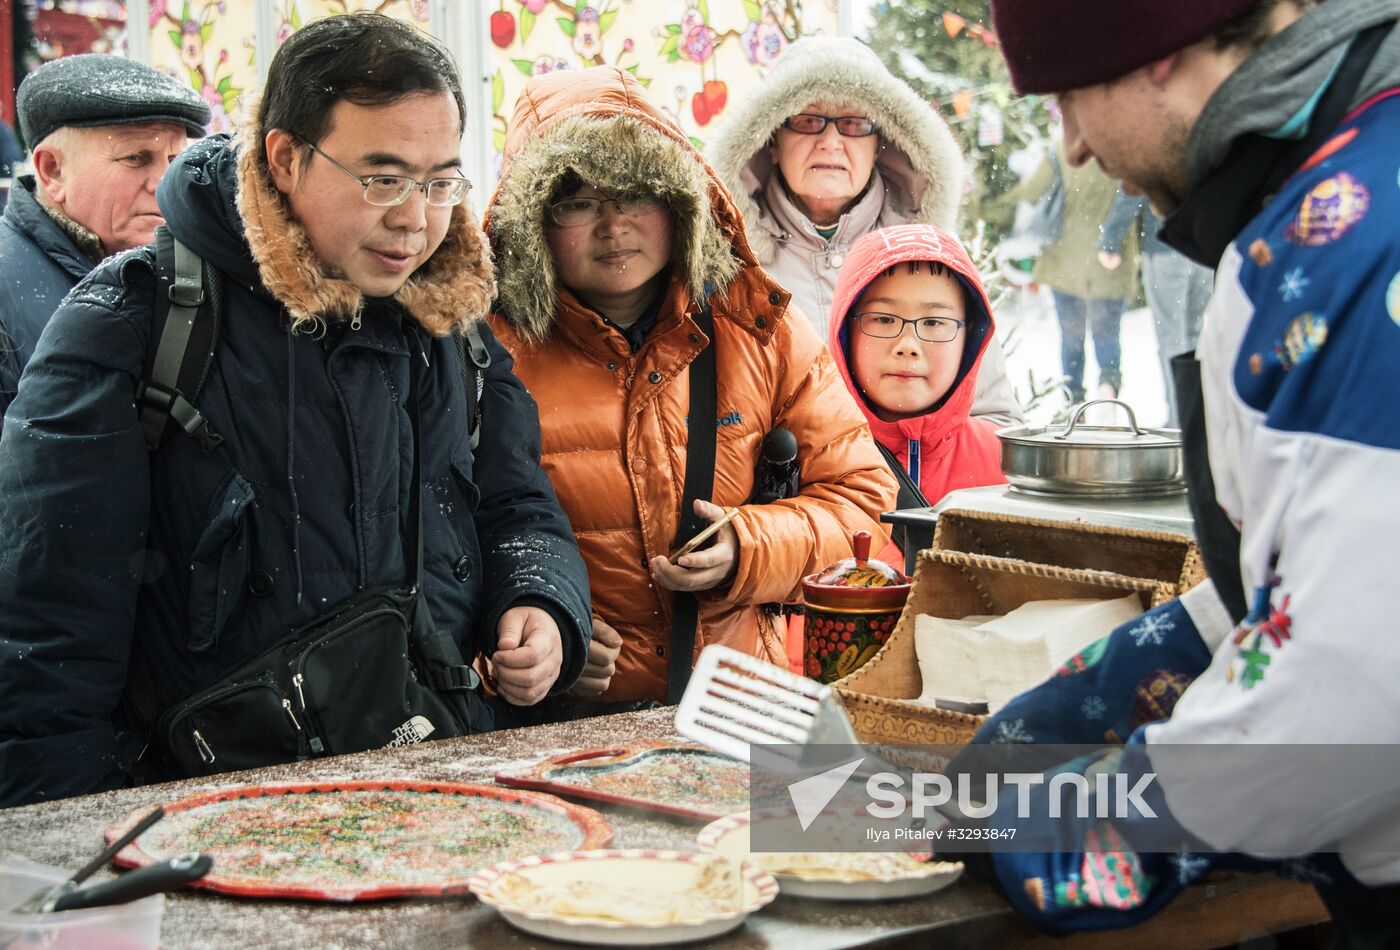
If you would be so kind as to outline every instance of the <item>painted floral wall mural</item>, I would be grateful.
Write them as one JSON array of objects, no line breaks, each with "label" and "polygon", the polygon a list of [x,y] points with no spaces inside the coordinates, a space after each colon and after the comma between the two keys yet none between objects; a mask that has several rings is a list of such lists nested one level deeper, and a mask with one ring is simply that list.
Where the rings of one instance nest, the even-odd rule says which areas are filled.
[{"label": "painted floral wall mural", "polygon": [[496,60],[492,78],[492,128],[497,167],[514,101],[529,76],[560,70],[608,64],[620,66],[635,76],[700,148],[708,131],[735,96],[741,96],[758,81],[786,45],[802,35],[837,33],[837,0],[540,0],[491,0],[487,26]]},{"label": "painted floral wall mural", "polygon": [[[837,33],[839,0],[457,0],[481,11],[480,42],[489,42],[488,76],[491,90],[490,134],[496,157],[493,178],[514,103],[528,76],[610,63],[630,71],[699,146],[732,100],[757,84],[782,50],[801,35]],[[151,64],[189,82],[211,104],[211,132],[228,131],[258,82],[254,0],[150,0]],[[277,47],[302,25],[325,16],[371,9],[428,28],[428,0],[271,0]]]},{"label": "painted floral wall mural", "polygon": [[186,81],[209,103],[212,115],[209,130],[213,132],[231,131],[241,94],[256,84],[257,70],[253,60],[254,38],[254,0],[149,0],[149,23],[151,34],[151,65]]},{"label": "painted floral wall mural", "polygon": [[[247,103],[245,93],[257,88],[259,72],[256,56],[255,0],[149,0],[151,65],[190,83],[209,102],[212,114],[209,132],[231,131],[239,108]],[[272,0],[276,30],[274,44],[279,47],[297,28],[325,16],[370,9],[428,27],[428,0]]]}]

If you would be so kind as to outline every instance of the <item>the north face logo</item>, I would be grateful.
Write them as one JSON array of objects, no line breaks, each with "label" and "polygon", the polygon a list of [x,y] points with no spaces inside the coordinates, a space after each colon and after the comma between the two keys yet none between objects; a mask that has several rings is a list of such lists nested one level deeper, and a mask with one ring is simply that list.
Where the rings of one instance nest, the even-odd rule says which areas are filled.
[{"label": "the north face logo", "polygon": [[390,748],[406,746],[424,741],[435,731],[435,727],[429,720],[422,716],[414,716],[394,730],[393,739],[385,746]]}]

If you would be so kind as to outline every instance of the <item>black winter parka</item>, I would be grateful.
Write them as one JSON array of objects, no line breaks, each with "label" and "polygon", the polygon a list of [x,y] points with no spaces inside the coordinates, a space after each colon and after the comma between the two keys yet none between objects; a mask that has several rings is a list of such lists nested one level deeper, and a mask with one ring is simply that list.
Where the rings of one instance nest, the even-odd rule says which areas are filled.
[{"label": "black winter parka", "polygon": [[553,692],[569,688],[582,669],[591,627],[587,578],[569,525],[539,464],[540,440],[536,405],[512,372],[510,357],[485,330],[492,361],[482,399],[482,436],[474,455],[469,443],[461,360],[451,339],[429,335],[395,299],[368,299],[359,320],[331,319],[323,336],[290,332],[286,308],[264,285],[237,209],[237,148],[219,136],[191,148],[168,172],[157,197],[172,233],[225,274],[223,316],[213,366],[197,402],[224,442],[207,454],[180,432],[148,457],[133,399],[150,339],[154,288],[153,251],[145,247],[110,258],[81,283],[55,315],[28,368],[0,446],[0,805],[102,790],[126,784],[137,741],[123,729],[119,709],[134,641],[153,669],[158,710],[188,697],[356,590],[409,580],[408,519],[414,448],[408,401],[412,392],[421,400],[426,595],[435,623],[454,632],[467,658],[494,649],[497,620],[512,606],[530,603],[550,610],[564,633],[564,666]]},{"label": "black winter parka", "polygon": [[48,320],[71,288],[92,270],[93,264],[43,208],[35,196],[33,177],[23,176],[13,180],[9,202],[0,218],[0,415],[14,398],[18,381]]}]

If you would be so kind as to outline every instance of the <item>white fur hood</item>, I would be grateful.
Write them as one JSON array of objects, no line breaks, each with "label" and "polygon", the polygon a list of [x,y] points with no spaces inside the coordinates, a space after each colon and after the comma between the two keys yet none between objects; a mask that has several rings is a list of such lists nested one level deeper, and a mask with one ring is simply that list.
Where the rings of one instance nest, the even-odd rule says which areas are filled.
[{"label": "white fur hood", "polygon": [[794,42],[781,54],[768,76],[752,94],[734,104],[707,149],[708,158],[731,193],[745,221],[750,245],[761,262],[770,263],[777,252],[776,227],[762,197],[774,170],[767,145],[784,119],[818,100],[848,107],[874,121],[883,145],[875,163],[886,187],[886,202],[902,219],[954,229],[966,173],[962,152],[951,131],[934,108],[886,68],[871,48],[852,38],[812,37]]}]

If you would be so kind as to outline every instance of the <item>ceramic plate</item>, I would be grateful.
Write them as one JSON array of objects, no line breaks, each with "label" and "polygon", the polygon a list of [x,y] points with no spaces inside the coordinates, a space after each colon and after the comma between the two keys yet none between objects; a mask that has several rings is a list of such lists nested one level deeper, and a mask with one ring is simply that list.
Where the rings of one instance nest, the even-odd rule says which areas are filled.
[{"label": "ceramic plate", "polygon": [[[194,886],[241,896],[343,901],[466,893],[469,875],[487,864],[563,849],[600,847],[610,843],[613,831],[598,812],[548,796],[475,785],[448,783],[363,781],[238,787],[189,797],[163,805],[167,816],[117,855],[117,865],[140,866],[186,851],[202,851],[214,856],[213,871]],[[107,829],[106,840],[112,842],[149,811],[148,805]]]},{"label": "ceramic plate", "polygon": [[697,745],[658,743],[645,743],[581,751],[553,757],[523,770],[496,774],[495,780],[504,785],[642,808],[707,821],[732,813],[748,806],[749,770],[746,764]]},{"label": "ceramic plate", "polygon": [[[589,944],[617,946],[655,946],[707,939],[739,927],[748,914],[772,902],[779,890],[771,875],[746,862],[712,862],[715,856],[669,851],[633,850],[604,850],[563,853],[505,862],[479,872],[468,881],[472,892],[521,930],[550,939]],[[683,914],[683,921],[628,922],[599,914],[633,913],[647,917]],[[632,903],[624,905],[622,895],[627,895]]]},{"label": "ceramic plate", "polygon": [[[886,900],[926,895],[950,886],[962,874],[963,864],[956,862],[928,861],[929,851],[904,854],[884,854],[893,866],[882,869],[885,877],[845,880],[826,878],[811,878],[798,873],[773,872],[773,876],[785,895],[830,900]],[[697,839],[701,851],[717,853],[733,860],[747,860],[761,866],[765,864],[765,854],[750,852],[751,818],[746,812],[720,819],[703,828]],[[877,856],[869,855],[832,853],[833,864]],[[781,860],[785,855],[774,852],[771,859]],[[757,821],[774,820],[759,815]]]}]

